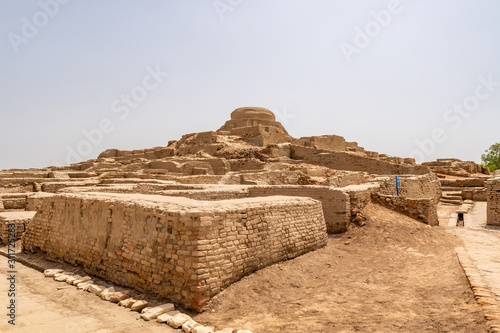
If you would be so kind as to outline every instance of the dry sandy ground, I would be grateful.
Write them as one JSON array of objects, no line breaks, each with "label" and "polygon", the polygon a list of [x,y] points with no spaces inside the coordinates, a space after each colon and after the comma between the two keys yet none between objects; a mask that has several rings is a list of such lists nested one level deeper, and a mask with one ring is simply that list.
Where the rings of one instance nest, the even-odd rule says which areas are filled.
[{"label": "dry sandy ground", "polygon": [[[255,333],[272,332],[487,332],[488,328],[480,310],[474,299],[454,253],[454,248],[462,243],[442,228],[430,228],[416,221],[376,205],[369,205],[367,212],[370,219],[365,227],[352,229],[340,237],[330,239],[327,247],[292,260],[266,268],[247,277],[232,286],[215,298],[211,310],[195,317],[198,322],[214,325],[218,328],[233,327],[250,329]],[[147,332],[175,332],[166,326],[137,320],[138,314],[101,300],[90,294],[81,292],[72,287],[60,290],[56,288],[66,285],[42,277],[42,274],[18,264],[20,270],[18,326],[13,331],[4,318],[0,323],[0,332]],[[0,300],[6,300],[6,263],[0,266]]]},{"label": "dry sandy ground", "polygon": [[15,327],[7,323],[6,310],[8,299],[7,294],[8,284],[6,278],[6,257],[0,256],[0,304],[1,311],[0,332],[39,333],[108,333],[121,332],[126,333],[145,332],[162,333],[177,332],[164,324],[150,323],[140,320],[138,312],[132,312],[109,302],[102,301],[93,294],[79,291],[74,287],[45,278],[42,273],[17,263],[19,281],[17,283],[18,292],[16,301],[17,305],[17,315]]},{"label": "dry sandy ground", "polygon": [[441,228],[430,228],[411,219],[376,205],[370,205],[366,213],[371,219],[365,227],[352,229],[341,237],[330,239],[327,247],[287,262],[272,266],[255,273],[229,288],[216,298],[213,309],[195,318],[201,322],[247,327],[255,332],[488,332],[487,326],[469,288],[467,281],[454,253],[454,247],[460,242]]}]

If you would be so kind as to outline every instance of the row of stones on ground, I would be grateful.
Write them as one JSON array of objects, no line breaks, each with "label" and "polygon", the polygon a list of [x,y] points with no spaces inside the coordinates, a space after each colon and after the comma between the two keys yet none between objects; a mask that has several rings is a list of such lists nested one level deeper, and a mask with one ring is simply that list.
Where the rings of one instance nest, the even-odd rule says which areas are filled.
[{"label": "row of stones on ground", "polygon": [[491,332],[496,333],[500,333],[500,310],[499,305],[493,295],[490,291],[488,286],[485,282],[477,269],[463,248],[457,248],[456,251],[457,256],[467,278],[475,298],[477,302],[481,307],[483,311],[485,319],[489,321],[491,328]]},{"label": "row of stones on ground", "polygon": [[252,333],[251,331],[245,330],[236,330],[232,328],[225,328],[221,330],[214,331],[213,328],[201,325],[194,320],[188,315],[176,310],[174,304],[168,303],[153,307],[149,307],[149,302],[145,300],[140,300],[133,297],[133,293],[129,290],[122,290],[118,291],[113,287],[106,288],[95,283],[90,276],[80,276],[70,272],[66,272],[62,269],[49,269],[44,271],[44,277],[53,277],[56,282],[65,282],[70,285],[76,286],[80,290],[89,292],[99,297],[103,300],[112,302],[124,307],[141,313],[140,318],[146,321],[151,321],[155,320],[160,323],[164,323],[175,329],[181,329],[186,333]]}]

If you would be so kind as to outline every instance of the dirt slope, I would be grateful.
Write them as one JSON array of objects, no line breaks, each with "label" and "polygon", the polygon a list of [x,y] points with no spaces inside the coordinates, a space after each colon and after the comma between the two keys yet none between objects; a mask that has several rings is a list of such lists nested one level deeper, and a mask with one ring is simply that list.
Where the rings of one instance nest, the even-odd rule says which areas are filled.
[{"label": "dirt slope", "polygon": [[370,219],[365,227],[352,229],[339,238],[331,238],[327,247],[287,262],[272,266],[255,273],[230,287],[213,300],[212,309],[196,317],[196,321],[214,324],[218,327],[245,327],[256,332],[488,332],[487,327],[481,312],[474,299],[454,253],[454,247],[461,244],[441,228],[431,228],[407,217],[371,203],[366,212]]}]

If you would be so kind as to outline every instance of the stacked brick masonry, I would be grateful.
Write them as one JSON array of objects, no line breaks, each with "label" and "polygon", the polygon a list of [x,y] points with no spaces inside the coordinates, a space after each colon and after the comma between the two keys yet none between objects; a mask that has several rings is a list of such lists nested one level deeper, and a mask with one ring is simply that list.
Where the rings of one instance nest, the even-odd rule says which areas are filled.
[{"label": "stacked brick masonry", "polygon": [[340,189],[321,186],[306,186],[283,185],[281,186],[256,186],[248,188],[250,197],[263,197],[277,195],[281,195],[299,197],[307,197],[312,198],[321,202],[328,233],[340,233],[346,231],[350,223],[351,215],[349,195]]},{"label": "stacked brick masonry", "polygon": [[[437,203],[441,197],[442,191],[440,180],[434,173],[416,176],[417,175],[400,175],[400,185],[399,194],[402,196],[414,198],[433,198]],[[383,176],[373,179],[372,181],[380,184],[380,193],[388,195],[397,195],[396,182],[396,175],[392,176]]]},{"label": "stacked brick masonry", "polygon": [[500,226],[500,177],[490,178],[486,183],[487,191],[487,224],[490,225]]},{"label": "stacked brick masonry", "polygon": [[366,205],[372,201],[372,194],[379,192],[380,188],[380,184],[372,183],[365,184],[357,185],[352,185],[342,188],[348,195],[350,199],[351,213],[355,212],[353,210],[362,211]]},{"label": "stacked brick masonry", "polygon": [[[280,196],[309,197],[319,201],[322,203],[324,217],[326,222],[328,233],[338,233],[345,232],[349,225],[351,217],[351,210],[349,196],[350,191],[331,187],[308,185],[283,185],[279,186],[263,185],[261,186],[250,186],[246,187],[238,186],[225,186],[225,189],[220,188],[216,190],[205,189],[201,190],[176,190],[164,191],[163,194],[169,196],[180,196],[198,200],[220,200],[235,199],[247,197],[264,197],[280,195]],[[357,187],[364,187],[362,186],[352,186],[352,192]],[[365,191],[369,197],[371,193]]]},{"label": "stacked brick masonry", "polygon": [[213,201],[221,200],[240,199],[249,197],[249,193],[247,189],[235,189],[227,188],[229,189],[213,190],[208,189],[204,190],[173,190],[163,191],[162,193],[167,196],[185,197],[196,200]]},{"label": "stacked brick masonry", "polygon": [[[0,233],[2,244],[8,244],[9,234],[14,236],[15,241],[20,240],[22,235],[25,231],[27,226],[31,221],[35,213],[33,212],[5,212],[0,214]],[[14,228],[11,226],[14,225]],[[11,231],[14,230],[14,232]]]},{"label": "stacked brick masonry", "polygon": [[118,194],[94,194],[65,194],[46,198],[23,238],[24,251],[43,251],[50,258],[75,264],[82,264],[89,273],[108,279],[123,286],[132,287],[142,292],[154,293],[168,298],[189,308],[201,310],[213,296],[232,283],[256,270],[280,261],[292,258],[326,245],[327,237],[321,202],[308,198],[272,197],[225,201],[223,206],[217,202],[199,202],[188,199],[159,196],[135,195],[132,203],[130,195]]},{"label": "stacked brick masonry", "polygon": [[7,194],[0,194],[0,200],[2,203],[5,210],[13,209],[22,210],[26,209],[27,205],[27,199],[31,193],[9,193]]},{"label": "stacked brick masonry", "polygon": [[386,175],[393,174],[413,174],[417,175],[430,173],[430,169],[426,166],[418,165],[413,165],[405,163],[401,164],[392,163],[382,160],[356,154],[357,153],[323,151],[318,149],[296,146],[292,146],[292,158],[303,159],[306,163],[324,166],[328,167],[332,169],[341,170],[362,171],[374,174]]},{"label": "stacked brick masonry", "polygon": [[394,196],[377,193],[372,195],[373,199],[377,202],[389,207],[390,209],[398,211],[408,216],[430,225],[435,226],[439,224],[438,220],[436,203],[433,199],[427,198],[409,198],[401,196]]}]

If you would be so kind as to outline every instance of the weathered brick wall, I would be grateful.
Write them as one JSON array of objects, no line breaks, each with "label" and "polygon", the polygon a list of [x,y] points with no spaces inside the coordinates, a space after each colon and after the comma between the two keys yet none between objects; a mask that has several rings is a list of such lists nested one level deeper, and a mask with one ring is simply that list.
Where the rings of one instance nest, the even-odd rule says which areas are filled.
[{"label": "weathered brick wall", "polygon": [[297,146],[292,146],[292,158],[302,159],[307,163],[329,167],[329,168],[339,170],[362,171],[374,174],[386,175],[391,174],[414,174],[416,175],[430,173],[430,169],[426,166],[406,164],[397,164],[385,161],[380,159],[370,158],[366,156],[361,156],[354,153],[340,152],[332,152],[322,151],[317,149]]},{"label": "weathered brick wall", "polygon": [[372,195],[374,200],[393,210],[395,210],[429,225],[436,226],[439,224],[437,213],[437,206],[434,200],[430,198],[409,198],[401,196],[394,196],[377,193]]},{"label": "weathered brick wall", "polygon": [[[405,197],[416,198],[432,198],[437,203],[442,195],[442,190],[439,178],[433,173],[415,176],[401,175],[400,178],[400,195]],[[396,176],[382,176],[371,180],[380,184],[380,193],[387,195],[397,195],[396,182]]]},{"label": "weathered brick wall", "polygon": [[90,180],[78,181],[61,181],[44,183],[42,184],[42,188],[43,192],[55,193],[59,190],[68,187],[74,187],[85,186],[98,185],[100,181],[96,180],[88,179]]},{"label": "weathered brick wall", "polygon": [[[34,215],[34,212],[4,212],[0,214],[0,235],[2,244],[7,244],[9,239],[9,234],[13,235],[13,236],[16,241],[20,239],[22,235],[25,231],[26,227],[31,221]],[[11,233],[13,229],[14,233]],[[9,228],[11,229],[9,232]]]},{"label": "weathered brick wall", "polygon": [[23,210],[26,209],[27,203],[27,199],[29,195],[28,193],[10,193],[8,194],[0,194],[0,200],[1,202],[2,200],[4,209],[8,210],[11,209]]},{"label": "weathered brick wall", "polygon": [[486,182],[487,192],[487,224],[500,226],[500,177],[497,177],[490,179]]},{"label": "weathered brick wall", "polygon": [[[272,185],[263,185],[261,186],[226,186],[215,189],[210,189],[206,188],[198,190],[171,190],[161,192],[165,195],[170,196],[179,196],[199,200],[222,200],[235,199],[249,197],[264,197],[280,195],[282,196],[309,197],[321,202],[326,223],[328,233],[338,233],[345,232],[350,222],[351,210],[349,196],[349,191],[332,187],[308,185],[282,185],[278,186]],[[370,196],[369,190],[366,195]]]},{"label": "weathered brick wall", "polygon": [[34,193],[28,196],[26,210],[29,211],[37,211],[41,206],[45,198],[55,195],[56,194],[41,192],[37,192],[39,193]]},{"label": "weathered brick wall", "polygon": [[235,189],[227,188],[229,189],[213,190],[208,189],[204,190],[175,190],[163,191],[162,194],[168,196],[180,197],[184,197],[196,200],[210,201],[225,200],[236,199],[240,199],[249,197],[248,189]]},{"label": "weathered brick wall", "polygon": [[442,186],[451,187],[484,187],[487,179],[487,176],[483,177],[472,178],[452,179],[440,179]]},{"label": "weathered brick wall", "polygon": [[323,135],[325,136],[302,137],[296,140],[297,144],[308,147],[314,147],[319,149],[323,149],[337,151],[344,151],[348,148],[345,140],[343,137],[335,135]]},{"label": "weathered brick wall", "polygon": [[33,191],[33,184],[16,184],[13,180],[13,184],[8,183],[9,179],[0,179],[0,193],[24,193]]},{"label": "weathered brick wall", "polygon": [[343,191],[347,193],[350,199],[350,203],[351,213],[352,216],[353,210],[362,211],[366,205],[372,201],[372,194],[377,193],[380,188],[380,184],[372,183],[365,184],[355,185],[350,185],[342,188]]},{"label": "weathered brick wall", "polygon": [[78,194],[59,194],[45,199],[23,238],[24,251],[43,251],[50,258],[84,266],[89,273],[102,277],[124,286],[132,287],[142,292],[157,293],[189,308],[201,310],[213,296],[232,283],[249,273],[277,262],[292,258],[327,245],[326,227],[320,202],[309,198],[283,197],[254,198],[224,201],[223,206],[217,201],[203,202],[182,198],[148,195],[82,193]]},{"label": "weathered brick wall", "polygon": [[328,233],[338,233],[345,232],[350,223],[351,213],[349,195],[340,189],[321,186],[298,186],[294,185],[268,186],[255,186],[249,187],[249,197],[263,197],[277,195],[308,197],[318,200],[322,203],[323,211]]}]

